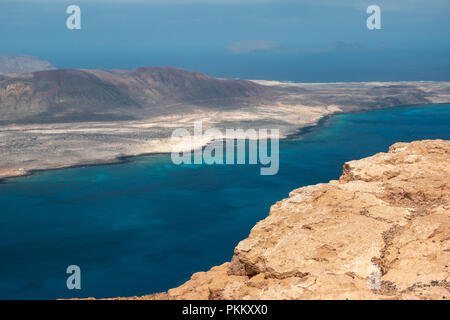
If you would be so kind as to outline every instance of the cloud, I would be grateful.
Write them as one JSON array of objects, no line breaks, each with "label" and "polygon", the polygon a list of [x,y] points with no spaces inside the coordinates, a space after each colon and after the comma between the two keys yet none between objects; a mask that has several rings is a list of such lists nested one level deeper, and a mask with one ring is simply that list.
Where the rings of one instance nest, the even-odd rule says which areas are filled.
[{"label": "cloud", "polygon": [[236,41],[231,43],[227,46],[226,52],[230,54],[242,54],[249,53],[257,51],[269,51],[281,47],[278,43],[272,41],[266,40],[244,40],[240,41]]}]

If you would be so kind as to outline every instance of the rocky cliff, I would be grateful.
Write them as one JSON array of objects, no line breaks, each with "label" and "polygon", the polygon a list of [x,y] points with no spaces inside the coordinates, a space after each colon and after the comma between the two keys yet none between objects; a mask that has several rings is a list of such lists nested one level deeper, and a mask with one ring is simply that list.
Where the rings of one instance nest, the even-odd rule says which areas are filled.
[{"label": "rocky cliff", "polygon": [[231,262],[213,268],[209,271],[194,274],[190,280],[181,286],[164,293],[141,297],[147,299],[450,299],[449,275],[450,251],[450,141],[428,140],[409,143],[397,143],[391,146],[388,153],[380,153],[368,158],[345,163],[342,176],[337,181],[305,187],[292,191],[288,198],[273,205],[267,218],[259,222],[251,231],[249,237],[238,244]]}]

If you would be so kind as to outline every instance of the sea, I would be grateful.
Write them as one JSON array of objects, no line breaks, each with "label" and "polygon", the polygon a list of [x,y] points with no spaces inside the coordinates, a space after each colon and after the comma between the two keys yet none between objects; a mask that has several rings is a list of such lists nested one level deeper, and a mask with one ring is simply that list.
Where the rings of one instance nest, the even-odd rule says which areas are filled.
[{"label": "sea", "polygon": [[[195,272],[204,271],[230,260],[235,246],[248,235],[253,226],[268,215],[271,205],[284,198],[294,189],[339,178],[344,162],[369,156],[379,152],[386,152],[392,143],[426,139],[450,139],[450,104],[401,107],[365,112],[331,116],[309,130],[280,141],[280,161],[278,175],[262,176],[258,165],[174,165],[169,154],[158,154],[131,158],[121,164],[90,166],[37,172],[32,175],[7,180],[0,182],[0,299],[54,299],[58,298],[138,296],[167,290],[182,284]],[[79,266],[81,288],[69,290],[67,286],[67,268],[72,265]]]}]

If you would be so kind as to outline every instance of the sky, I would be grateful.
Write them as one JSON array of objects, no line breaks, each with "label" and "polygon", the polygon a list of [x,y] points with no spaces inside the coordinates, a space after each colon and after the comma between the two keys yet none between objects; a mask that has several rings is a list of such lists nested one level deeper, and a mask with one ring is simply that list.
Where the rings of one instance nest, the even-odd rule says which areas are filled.
[{"label": "sky", "polygon": [[[168,65],[203,72],[216,77],[316,82],[341,81],[450,80],[450,1],[444,0],[217,0],[81,0],[77,1],[55,0],[0,0],[0,54],[23,54],[35,56],[48,60],[59,68],[127,69],[143,66]],[[66,8],[73,3],[81,8],[81,30],[68,30]],[[378,5],[381,10],[381,30],[369,30],[366,25],[368,5]]]}]

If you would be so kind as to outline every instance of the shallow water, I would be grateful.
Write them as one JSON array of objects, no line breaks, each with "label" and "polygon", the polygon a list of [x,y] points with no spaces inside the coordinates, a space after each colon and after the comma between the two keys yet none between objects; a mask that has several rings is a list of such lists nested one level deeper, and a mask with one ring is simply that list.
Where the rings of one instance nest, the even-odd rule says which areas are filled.
[{"label": "shallow water", "polygon": [[[286,197],[291,190],[303,186],[336,179],[340,176],[343,162],[386,151],[393,142],[423,139],[450,139],[450,105],[431,105],[427,106],[406,107],[335,116],[326,121],[323,126],[315,128],[300,139],[280,142],[280,171],[276,176],[260,176],[258,165],[190,165],[176,166],[171,163],[170,155],[157,155],[134,158],[132,162],[114,165],[107,165],[42,172],[31,176],[12,179],[0,186],[0,299],[46,299],[95,296],[105,297],[142,295],[169,289],[187,281],[192,273],[206,270],[231,259],[235,245],[246,236],[256,222],[266,217],[272,204]],[[73,264],[80,265],[82,274],[82,289],[69,291],[66,286],[66,267]]]}]

